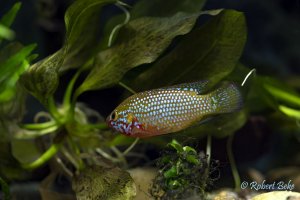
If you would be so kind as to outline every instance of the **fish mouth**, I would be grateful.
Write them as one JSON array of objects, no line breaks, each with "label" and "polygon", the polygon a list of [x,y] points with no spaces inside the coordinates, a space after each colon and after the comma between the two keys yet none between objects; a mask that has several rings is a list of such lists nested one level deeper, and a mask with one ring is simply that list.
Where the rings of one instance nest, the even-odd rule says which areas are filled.
[{"label": "fish mouth", "polygon": [[108,127],[112,128],[112,119],[111,121],[110,117],[109,115],[106,119],[106,123],[108,126]]}]

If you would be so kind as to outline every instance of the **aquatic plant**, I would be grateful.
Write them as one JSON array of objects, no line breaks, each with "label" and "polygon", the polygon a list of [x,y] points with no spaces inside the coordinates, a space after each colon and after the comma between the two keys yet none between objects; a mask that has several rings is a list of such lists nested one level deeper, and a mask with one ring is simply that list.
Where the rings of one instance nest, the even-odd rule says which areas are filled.
[{"label": "aquatic plant", "polygon": [[[116,165],[129,167],[125,157],[138,141],[119,134],[115,135],[108,128],[101,114],[85,105],[78,102],[79,97],[89,91],[94,91],[116,86],[122,87],[131,92],[138,91],[185,82],[201,80],[209,80],[211,88],[223,80],[229,80],[241,83],[245,75],[249,72],[248,68],[239,63],[247,33],[244,13],[226,9],[202,11],[205,0],[189,0],[184,2],[180,0],[142,0],[131,6],[117,0],[77,0],[67,10],[65,14],[66,35],[63,46],[59,50],[45,58],[35,62],[36,55],[32,53],[36,45],[23,46],[13,41],[14,33],[10,27],[21,5],[19,2],[0,19],[0,40],[5,39],[7,43],[1,43],[0,60],[0,176],[7,180],[20,180],[30,176],[30,172],[47,164],[51,166],[51,175],[57,176],[56,171],[59,171],[69,178],[70,182],[78,175],[84,175],[91,166]],[[162,170],[162,180],[166,181],[163,187],[164,191],[184,188],[192,183],[200,187],[199,193],[203,195],[209,177],[205,171],[210,165],[211,137],[233,137],[234,132],[243,127],[250,113],[270,108],[287,116],[299,120],[299,94],[291,89],[266,78],[258,75],[244,87],[246,109],[218,118],[210,123],[194,127],[174,135],[175,139],[181,136],[197,138],[208,137],[206,157],[201,156],[190,147],[182,147],[174,141],[169,146],[177,151],[168,159],[173,163]],[[24,123],[23,119],[27,96],[35,97],[44,108],[37,113],[32,123]],[[102,30],[100,26],[101,10],[107,5],[116,5],[123,13],[106,21]],[[75,73],[65,89],[62,103],[55,97],[60,81],[67,72]],[[169,143],[169,138],[164,136],[142,141],[162,147]],[[189,175],[195,172],[202,177],[201,182],[194,183],[185,180],[182,174]],[[196,21],[204,15],[208,16],[207,20],[200,25]],[[192,166],[191,170],[186,170],[188,166]],[[293,128],[298,127],[293,121]],[[72,186],[76,188],[76,180]],[[89,120],[96,117],[96,121]],[[168,5],[172,4],[172,10]],[[131,198],[134,192],[130,192]],[[81,82],[79,77],[84,78]]]},{"label": "aquatic plant", "polygon": [[153,181],[152,187],[150,190],[150,194],[157,199],[181,199],[188,198],[192,196],[196,196],[201,199],[205,198],[207,190],[218,177],[212,178],[211,174],[215,172],[217,169],[216,163],[212,164],[208,163],[207,156],[203,153],[199,153],[193,148],[189,146],[183,146],[179,144],[176,140],[172,140],[168,145],[168,149],[163,152],[162,156],[158,159],[157,164],[159,170],[158,174]]}]

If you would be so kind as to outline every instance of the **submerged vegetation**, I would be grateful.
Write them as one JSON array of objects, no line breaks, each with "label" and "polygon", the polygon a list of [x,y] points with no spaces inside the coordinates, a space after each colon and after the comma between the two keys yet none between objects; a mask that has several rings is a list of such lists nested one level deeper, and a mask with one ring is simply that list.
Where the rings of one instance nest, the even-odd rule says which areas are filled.
[{"label": "submerged vegetation", "polygon": [[[34,170],[39,170],[49,166],[49,171],[45,178],[50,185],[55,184],[55,177],[65,176],[75,192],[67,195],[84,199],[93,196],[93,198],[110,199],[110,195],[103,195],[107,188],[114,188],[115,199],[133,199],[136,194],[136,187],[126,170],[131,167],[141,166],[146,158],[145,151],[140,154],[130,152],[138,145],[145,149],[149,143],[158,149],[166,147],[170,148],[158,159],[159,171],[149,192],[156,198],[171,199],[178,199],[194,195],[206,197],[207,186],[212,184],[213,179],[210,175],[215,169],[211,161],[214,156],[210,150],[214,148],[211,142],[212,138],[228,138],[227,152],[234,177],[236,190],[240,190],[240,180],[231,147],[235,132],[242,128],[253,115],[258,114],[263,115],[267,123],[283,133],[287,132],[299,140],[300,124],[300,95],[295,88],[276,79],[257,74],[249,76],[246,82],[241,88],[244,98],[244,109],[234,113],[219,116],[203,124],[172,134],[173,140],[168,135],[142,140],[134,139],[113,133],[107,126],[101,113],[80,102],[79,98],[90,91],[96,92],[111,87],[121,87],[126,89],[124,95],[159,87],[200,80],[209,80],[210,89],[221,81],[228,80],[241,84],[251,69],[239,63],[247,37],[246,19],[242,12],[226,9],[202,10],[205,0],[150,0],[142,0],[131,6],[123,2],[114,0],[76,0],[70,5],[65,14],[65,26],[66,30],[64,44],[59,50],[49,56],[36,61],[38,55],[34,54],[36,43],[25,46],[14,40],[16,33],[10,28],[22,4],[17,2],[6,14],[0,16],[0,176],[1,188],[4,198],[9,199],[9,184],[14,181],[29,180],[33,175]],[[27,112],[32,112],[26,101],[29,96],[34,97],[43,107],[30,122],[23,120]],[[101,11],[108,6],[117,6],[123,13],[108,19],[100,27]],[[198,140],[207,137],[206,152],[202,153],[194,147],[184,145],[186,138]],[[65,88],[62,102],[56,96],[61,80],[69,73],[74,75]],[[94,194],[84,193],[81,189],[85,187],[104,186]],[[52,195],[46,192],[53,187],[47,187],[42,183],[41,196],[51,199]],[[127,161],[131,157],[135,157],[140,165],[133,166]],[[95,95],[97,99],[104,99],[107,97]],[[115,107],[108,102],[102,106]],[[125,97],[117,96],[120,101]],[[80,179],[87,176],[87,181]],[[93,177],[100,178],[92,181]]]},{"label": "submerged vegetation", "polygon": [[182,199],[187,198],[192,196],[196,196],[201,199],[205,198],[206,194],[207,188],[212,185],[213,180],[210,175],[216,171],[216,166],[215,166],[208,162],[204,153],[199,153],[193,148],[189,146],[183,146],[179,144],[176,140],[172,140],[168,145],[169,149],[165,151],[163,155],[159,159],[157,163],[159,170],[159,174],[155,178],[153,182],[153,186],[150,191],[150,194],[157,199]]}]

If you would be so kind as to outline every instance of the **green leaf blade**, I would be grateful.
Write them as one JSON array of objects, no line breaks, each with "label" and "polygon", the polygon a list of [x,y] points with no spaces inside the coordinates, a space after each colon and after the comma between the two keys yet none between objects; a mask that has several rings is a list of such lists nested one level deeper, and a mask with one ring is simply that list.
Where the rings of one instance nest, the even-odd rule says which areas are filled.
[{"label": "green leaf blade", "polygon": [[62,65],[64,53],[63,51],[59,51],[54,54],[32,65],[21,77],[22,84],[24,85],[26,89],[42,103],[45,105],[49,104],[48,103],[49,98],[53,95],[57,88],[59,83],[59,77],[58,70],[61,65]]},{"label": "green leaf blade", "polygon": [[59,83],[59,75],[63,72],[69,69],[78,67],[84,64],[91,56],[96,47],[99,34],[99,20],[100,12],[103,6],[109,3],[115,2],[115,0],[77,0],[68,8],[65,14],[66,34],[65,42],[62,48],[56,52],[31,66],[24,76],[21,78],[27,90],[41,102],[46,105],[48,104],[48,100],[55,92]]},{"label": "green leaf blade", "polygon": [[133,81],[131,81],[131,86],[135,89],[143,85],[143,89],[149,89],[178,83],[202,80],[210,80],[210,84],[214,85],[233,71],[242,53],[243,48],[246,41],[246,27],[244,15],[239,12],[231,10],[223,10],[220,14],[214,17],[201,27],[194,30],[190,33],[168,54],[157,62],[150,68],[142,73]]},{"label": "green leaf blade", "polygon": [[179,12],[192,13],[196,13],[200,12],[206,1],[204,0],[184,0],[186,1],[178,0],[163,0],[165,1],[157,0],[143,0],[136,3],[131,12],[132,14],[132,18],[137,18],[143,16],[151,16],[162,17],[171,16]]},{"label": "green leaf blade", "polygon": [[13,31],[7,27],[1,24],[0,25],[0,40],[3,39],[9,40],[13,40],[15,36],[15,35],[14,31]]},{"label": "green leaf blade", "polygon": [[1,39],[13,40],[15,36],[14,30],[13,32],[10,28],[9,28],[13,22],[18,12],[21,7],[21,3],[19,2],[17,3],[15,3],[11,9],[5,14],[4,14],[0,20],[0,42],[1,44]]},{"label": "green leaf blade", "polygon": [[0,24],[2,24],[8,27],[10,27],[14,20],[18,12],[21,7],[21,3],[19,2],[17,3],[15,3],[11,9],[0,19]]},{"label": "green leaf blade", "polygon": [[115,46],[104,51],[99,54],[98,55],[95,60],[95,65],[86,79],[77,92],[79,94],[85,91],[105,88],[113,85],[119,82],[126,72],[133,68],[146,63],[150,63],[156,60],[159,55],[166,49],[175,36],[187,34],[192,28],[198,16],[198,14],[179,13],[171,17],[161,18],[148,17],[140,18],[132,21],[124,27],[120,34]]},{"label": "green leaf blade", "polygon": [[68,9],[65,14],[66,34],[66,40],[64,46],[66,49],[66,54],[63,65],[59,71],[64,71],[73,68],[79,67],[86,62],[96,50],[98,46],[100,29],[100,16],[102,7],[108,4],[116,2],[115,0],[78,0],[73,3]]},{"label": "green leaf blade", "polygon": [[29,66],[28,58],[33,50],[35,49],[36,45],[34,44],[23,47],[19,44],[17,43],[12,43],[4,48],[0,53],[0,102],[6,102],[13,98],[15,94],[16,88],[16,83],[18,82],[19,78],[24,71],[26,71]]}]

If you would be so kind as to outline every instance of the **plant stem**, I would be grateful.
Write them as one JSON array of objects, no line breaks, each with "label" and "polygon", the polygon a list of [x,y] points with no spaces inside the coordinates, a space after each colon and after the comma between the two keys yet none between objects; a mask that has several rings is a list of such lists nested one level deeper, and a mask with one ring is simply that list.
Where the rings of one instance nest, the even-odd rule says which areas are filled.
[{"label": "plant stem", "polygon": [[136,92],[128,86],[121,82],[119,82],[119,85],[123,87],[133,94],[136,94]]},{"label": "plant stem", "polygon": [[227,152],[229,160],[231,167],[232,172],[235,184],[235,190],[239,190],[240,188],[241,183],[240,178],[235,161],[232,149],[232,145],[234,136],[234,134],[233,134],[229,136],[227,143]]},{"label": "plant stem", "polygon": [[128,23],[130,19],[130,14],[128,10],[123,6],[128,4],[124,4],[123,2],[117,1],[117,3],[115,5],[119,8],[125,13],[125,18],[123,23],[122,21],[122,23],[115,26],[111,32],[110,36],[109,37],[108,43],[108,47],[111,47],[113,40],[114,37],[118,30]]},{"label": "plant stem", "polygon": [[72,93],[74,86],[75,83],[79,76],[81,72],[81,70],[78,70],[74,76],[72,78],[67,87],[66,92],[64,96],[63,102],[63,106],[67,109],[70,109],[71,103],[71,99]]},{"label": "plant stem", "polygon": [[47,108],[48,110],[51,114],[55,120],[56,121],[60,122],[61,121],[60,117],[61,118],[56,106],[53,96],[49,98],[48,103],[48,108]]},{"label": "plant stem", "polygon": [[23,128],[33,130],[37,130],[46,129],[52,127],[57,126],[55,121],[49,121],[41,123],[25,124],[21,124],[20,127]]},{"label": "plant stem", "polygon": [[0,183],[2,191],[4,195],[4,200],[9,200],[11,199],[10,194],[10,192],[8,184],[0,177]]},{"label": "plant stem", "polygon": [[23,168],[30,170],[37,168],[41,166],[51,159],[59,150],[61,145],[61,143],[56,143],[58,144],[52,144],[49,149],[45,152],[37,159],[33,162],[28,164],[23,164]]},{"label": "plant stem", "polygon": [[132,150],[139,140],[139,138],[136,138],[134,141],[123,153],[124,156],[130,152]]},{"label": "plant stem", "polygon": [[47,134],[52,133],[55,131],[57,131],[60,127],[56,125],[54,126],[50,126],[50,127],[38,130],[29,130],[29,129],[21,131],[14,135],[16,136],[13,137],[20,139],[33,139],[37,137],[42,136]]},{"label": "plant stem", "polygon": [[84,167],[84,163],[80,156],[81,153],[79,148],[76,143],[71,139],[73,138],[68,138],[68,142],[73,152],[75,153],[76,157],[73,158],[77,159],[78,166],[77,170],[82,170]]},{"label": "plant stem", "polygon": [[124,168],[127,168],[127,162],[122,152],[120,152],[120,150],[114,146],[110,147],[110,148],[117,156],[120,162],[121,160],[122,164],[123,162]]},{"label": "plant stem", "polygon": [[70,151],[64,146],[61,147],[61,152],[64,157],[77,169],[79,169],[79,163],[73,155],[71,155]]},{"label": "plant stem", "polygon": [[120,160],[116,158],[115,158],[109,154],[105,152],[105,151],[100,148],[96,148],[96,152],[98,153],[105,158],[111,161],[112,162],[117,162],[115,163],[120,162]]},{"label": "plant stem", "polygon": [[211,146],[212,136],[210,134],[207,136],[207,140],[206,151],[207,159],[208,169],[210,165],[211,155]]}]

